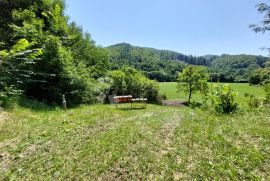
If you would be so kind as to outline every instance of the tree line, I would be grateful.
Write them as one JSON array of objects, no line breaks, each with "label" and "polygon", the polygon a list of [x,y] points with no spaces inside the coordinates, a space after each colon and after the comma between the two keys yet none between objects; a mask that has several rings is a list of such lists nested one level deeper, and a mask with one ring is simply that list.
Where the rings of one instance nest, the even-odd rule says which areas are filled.
[{"label": "tree line", "polygon": [[255,70],[260,68],[264,68],[268,59],[267,57],[251,55],[228,55],[224,54],[220,56],[214,55],[208,55],[199,57],[190,55],[189,56],[179,53],[171,51],[163,50],[159,50],[151,48],[136,47],[126,43],[122,43],[107,47],[109,53],[109,57],[111,64],[111,69],[119,69],[120,66],[127,65],[132,66],[139,70],[143,71],[145,75],[151,79],[156,80],[160,82],[169,82],[177,80],[177,72],[181,72],[185,66],[190,65],[202,65],[208,67],[210,73],[211,81],[218,82],[248,82],[250,78],[251,73]]}]

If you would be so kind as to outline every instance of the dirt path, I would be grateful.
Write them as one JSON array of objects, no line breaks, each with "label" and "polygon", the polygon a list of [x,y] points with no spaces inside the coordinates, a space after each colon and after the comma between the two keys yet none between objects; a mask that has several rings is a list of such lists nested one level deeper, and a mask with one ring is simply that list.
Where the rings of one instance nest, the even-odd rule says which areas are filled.
[{"label": "dirt path", "polygon": [[170,100],[163,100],[162,102],[164,106],[180,107],[182,107],[187,106],[184,104],[186,103],[182,101]]},{"label": "dirt path", "polygon": [[179,124],[180,124],[182,119],[181,115],[175,113],[171,116],[170,121],[168,121],[164,124],[160,133],[159,134],[160,139],[164,140],[164,142],[163,146],[161,150],[161,155],[167,154],[170,151],[174,149],[171,147],[172,143],[172,138],[174,134],[175,130]]}]

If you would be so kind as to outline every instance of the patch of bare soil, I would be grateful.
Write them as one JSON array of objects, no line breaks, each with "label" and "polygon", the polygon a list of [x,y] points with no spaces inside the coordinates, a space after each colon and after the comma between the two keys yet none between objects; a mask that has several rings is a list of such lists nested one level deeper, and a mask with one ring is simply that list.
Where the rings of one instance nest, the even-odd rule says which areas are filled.
[{"label": "patch of bare soil", "polygon": [[6,151],[2,151],[2,148],[14,145],[16,141],[14,140],[8,140],[10,141],[0,142],[0,173],[3,172],[4,172],[8,170],[10,165],[11,165],[12,159],[11,155]]},{"label": "patch of bare soil", "polygon": [[8,113],[3,111],[0,109],[0,122],[3,121],[7,120],[9,117]]},{"label": "patch of bare soil", "polygon": [[9,164],[10,166],[12,160],[10,154],[7,152],[2,152],[4,153],[0,153],[0,174],[2,170],[3,171],[7,171],[9,167]]},{"label": "patch of bare soil", "polygon": [[186,103],[182,101],[178,101],[174,100],[176,101],[170,100],[163,100],[162,102],[164,106],[180,107],[182,107],[186,106]]}]

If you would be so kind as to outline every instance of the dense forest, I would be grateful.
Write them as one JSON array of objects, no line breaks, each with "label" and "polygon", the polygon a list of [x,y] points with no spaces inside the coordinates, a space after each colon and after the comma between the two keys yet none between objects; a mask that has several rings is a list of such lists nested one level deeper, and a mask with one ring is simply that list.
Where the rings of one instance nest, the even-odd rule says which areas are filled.
[{"label": "dense forest", "polygon": [[250,75],[252,71],[256,70],[256,69],[265,67],[265,63],[266,63],[268,59],[267,57],[250,55],[221,55],[213,60],[211,64],[210,69],[212,72],[217,73],[220,75],[220,81],[225,82],[246,82],[250,79]]},{"label": "dense forest", "polygon": [[11,94],[17,94],[21,93],[28,98],[29,98],[56,104],[61,103],[64,93],[70,104],[85,103],[90,103],[95,101],[95,96],[101,92],[104,86],[98,80],[104,76],[109,66],[108,58],[104,49],[97,47],[88,33],[84,33],[82,29],[74,22],[69,22],[69,17],[64,14],[65,4],[64,0],[28,1],[21,0],[7,1],[0,1],[0,6],[1,10],[0,15],[0,60],[1,64],[0,75],[0,88],[2,97],[7,97]]},{"label": "dense forest", "polygon": [[107,47],[111,64],[111,69],[118,69],[124,65],[132,66],[139,70],[143,71],[150,79],[154,79],[158,81],[165,82],[175,81],[177,77],[178,72],[184,68],[186,64],[203,65],[209,65],[211,62],[202,57],[188,56],[176,52],[165,50],[159,50],[151,48],[136,47],[126,43],[122,43]]},{"label": "dense forest", "polygon": [[220,56],[214,55],[208,55],[199,57],[190,55],[189,56],[179,53],[171,51],[165,50],[159,50],[151,48],[137,47],[126,43],[122,43],[106,47],[109,51],[109,57],[111,64],[111,69],[119,69],[120,66],[127,65],[132,66],[144,72],[150,79],[154,79],[161,82],[170,81],[175,81],[177,77],[177,72],[180,72],[187,64],[196,65],[200,65],[207,66],[212,76],[212,81],[231,82],[248,82],[250,77],[251,72],[259,68],[264,68],[265,64],[268,59],[267,57],[251,55],[227,55],[225,54]]}]

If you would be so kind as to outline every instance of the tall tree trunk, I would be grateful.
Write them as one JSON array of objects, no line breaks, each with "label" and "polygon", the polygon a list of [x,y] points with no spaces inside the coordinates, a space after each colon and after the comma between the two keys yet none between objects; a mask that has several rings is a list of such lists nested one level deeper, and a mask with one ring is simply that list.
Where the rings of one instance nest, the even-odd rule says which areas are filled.
[{"label": "tall tree trunk", "polygon": [[192,93],[191,84],[190,82],[189,89],[189,93],[188,104],[190,104]]},{"label": "tall tree trunk", "polygon": [[192,96],[191,92],[191,90],[189,93],[188,104],[190,104],[191,98],[191,94]]}]

